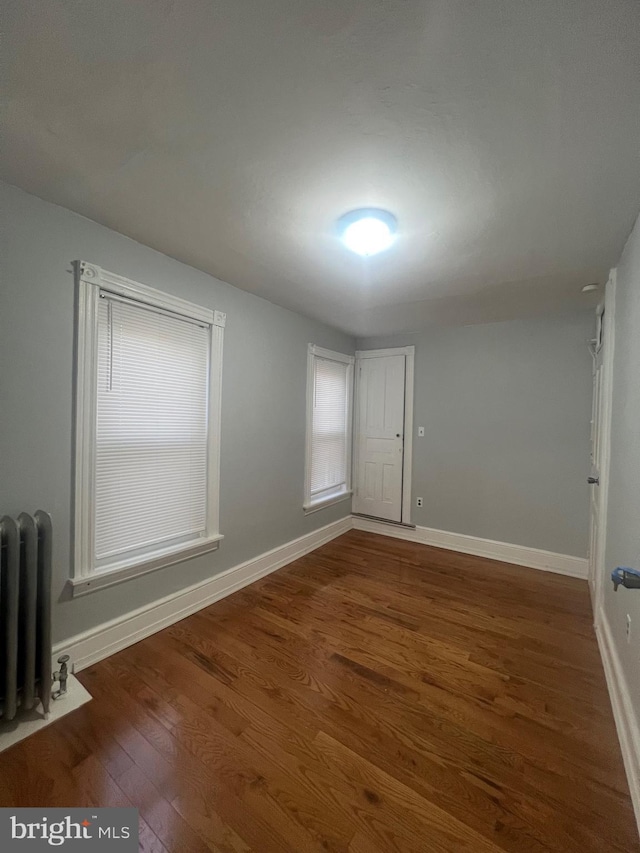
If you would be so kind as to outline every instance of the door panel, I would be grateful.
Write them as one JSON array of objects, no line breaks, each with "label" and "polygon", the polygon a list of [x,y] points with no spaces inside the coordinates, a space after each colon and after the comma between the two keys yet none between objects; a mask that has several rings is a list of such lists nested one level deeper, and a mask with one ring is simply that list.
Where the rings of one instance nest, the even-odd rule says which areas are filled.
[{"label": "door panel", "polygon": [[598,568],[599,542],[599,536],[601,532],[600,505],[601,495],[600,486],[602,442],[602,393],[603,371],[602,351],[596,355],[594,362],[592,415],[591,426],[591,469],[590,480],[596,482],[591,482],[590,489],[590,526],[589,559],[589,580],[593,587],[595,583],[595,576]]},{"label": "door panel", "polygon": [[383,502],[388,504],[394,500],[395,476],[394,466],[391,464],[383,464],[382,498]]},{"label": "door panel", "polygon": [[395,521],[401,521],[402,509],[402,488],[405,388],[405,355],[360,358],[358,378],[358,434],[356,438],[356,494],[354,500],[354,511],[359,513]]}]

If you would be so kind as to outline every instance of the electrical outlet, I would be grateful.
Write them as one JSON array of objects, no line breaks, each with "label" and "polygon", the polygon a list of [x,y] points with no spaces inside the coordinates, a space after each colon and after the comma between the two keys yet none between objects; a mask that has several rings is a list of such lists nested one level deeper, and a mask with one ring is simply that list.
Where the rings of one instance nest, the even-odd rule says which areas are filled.
[{"label": "electrical outlet", "polygon": [[631,618],[630,614],[626,614],[626,631],[627,643],[630,644],[631,642]]},{"label": "electrical outlet", "polygon": [[425,429],[424,426],[420,426],[419,428],[418,426],[418,437],[424,437],[425,433]]},{"label": "electrical outlet", "polygon": [[416,506],[418,507],[422,507],[423,505],[423,499],[422,497],[418,497],[416,500]]}]

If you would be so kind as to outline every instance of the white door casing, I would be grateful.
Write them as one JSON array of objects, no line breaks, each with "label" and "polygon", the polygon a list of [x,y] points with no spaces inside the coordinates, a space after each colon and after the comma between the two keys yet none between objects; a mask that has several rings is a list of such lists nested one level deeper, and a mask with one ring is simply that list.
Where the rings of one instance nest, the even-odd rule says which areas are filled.
[{"label": "white door casing", "polygon": [[355,490],[353,512],[391,521],[410,523],[410,480],[413,385],[413,347],[399,349],[356,352],[356,424],[354,466]]}]

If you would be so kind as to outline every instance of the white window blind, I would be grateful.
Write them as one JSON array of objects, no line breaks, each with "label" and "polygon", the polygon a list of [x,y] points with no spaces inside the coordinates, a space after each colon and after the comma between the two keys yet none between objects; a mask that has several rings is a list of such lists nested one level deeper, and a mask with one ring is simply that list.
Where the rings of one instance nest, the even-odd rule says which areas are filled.
[{"label": "white window blind", "polygon": [[210,326],[101,291],[98,308],[97,374],[94,491],[94,554],[96,571],[133,557],[199,539],[207,534],[207,469]]},{"label": "white window blind", "polygon": [[312,385],[308,429],[307,492],[305,504],[308,508],[349,492],[350,488],[351,408],[351,395],[353,358],[339,354],[334,358],[312,352],[311,357],[309,381]]}]

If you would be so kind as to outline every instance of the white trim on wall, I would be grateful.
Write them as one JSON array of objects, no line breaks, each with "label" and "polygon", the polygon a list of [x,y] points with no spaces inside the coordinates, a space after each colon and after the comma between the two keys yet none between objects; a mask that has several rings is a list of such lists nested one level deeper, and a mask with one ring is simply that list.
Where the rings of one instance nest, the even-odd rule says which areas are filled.
[{"label": "white trim on wall", "polygon": [[347,516],[225,571],[212,578],[194,585],[56,644],[53,650],[54,665],[60,654],[70,654],[73,671],[79,671],[208,606],[309,553],[350,530],[355,529],[434,546],[582,578],[586,578],[586,560],[565,555],[420,527],[413,529],[357,517]]},{"label": "white trim on wall", "polygon": [[173,313],[178,314],[190,319],[195,319],[207,324],[212,324],[224,327],[226,318],[226,314],[190,302],[181,298],[108,271],[94,264],[80,260],[75,262],[76,278],[84,283],[97,286],[116,295],[152,306],[162,308]]},{"label": "white trim on wall", "polygon": [[352,528],[352,518],[347,516],[225,571],[212,578],[191,586],[57,644],[53,648],[54,662],[62,654],[69,654],[74,671],[79,671],[139,641],[237,591],[264,576],[279,569],[348,531]]},{"label": "white trim on wall", "polygon": [[72,590],[72,594],[74,598],[121,583],[135,577],[191,559],[201,556],[217,549],[224,537],[219,534],[201,542],[196,542],[159,552],[153,558],[145,558],[144,562],[136,562],[132,565],[100,573],[96,572],[86,576],[70,579],[68,583]]},{"label": "white trim on wall", "polygon": [[327,349],[311,343],[308,346],[308,353],[315,356],[329,360],[335,361],[349,365],[353,365],[355,361],[355,356],[350,355]]},{"label": "white trim on wall", "polygon": [[[217,549],[223,537],[219,531],[220,436],[222,379],[222,353],[226,316],[224,312],[203,307],[108,271],[82,260],[74,261],[76,289],[76,337],[75,341],[74,452],[72,534],[72,574],[69,584],[73,596],[85,594]],[[96,389],[98,310],[101,292],[158,309],[201,324],[208,328],[209,350],[208,419],[206,522],[206,535],[197,541],[156,551],[118,563],[103,572],[96,567],[95,554],[93,506],[96,434]]]},{"label": "white trim on wall", "polygon": [[464,553],[489,558],[499,561],[583,579],[587,578],[587,559],[583,558],[466,535],[422,527],[409,528],[355,516],[352,523],[355,529]]},{"label": "white trim on wall", "polygon": [[604,610],[601,608],[596,612],[595,627],[610,697],[617,731],[639,833],[640,833],[640,721],[634,710],[633,703],[624,673]]}]

